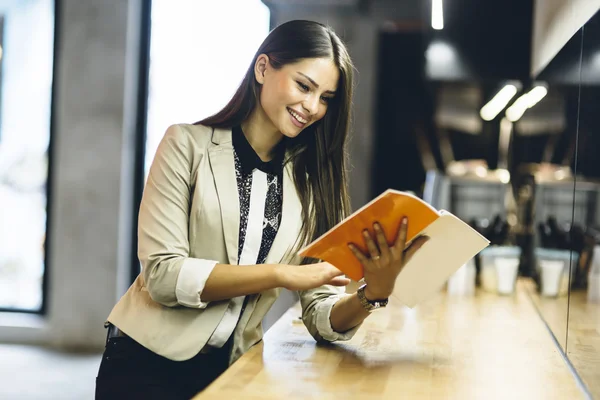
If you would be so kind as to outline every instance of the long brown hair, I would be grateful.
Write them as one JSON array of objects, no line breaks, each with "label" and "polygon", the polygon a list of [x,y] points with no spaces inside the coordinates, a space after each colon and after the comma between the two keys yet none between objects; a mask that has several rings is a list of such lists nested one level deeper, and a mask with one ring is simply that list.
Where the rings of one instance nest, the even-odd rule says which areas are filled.
[{"label": "long brown hair", "polygon": [[[197,123],[207,126],[219,128],[230,128],[238,125],[248,118],[259,102],[260,86],[254,77],[254,66],[259,55],[266,54],[269,58],[271,66],[276,69],[306,58],[329,58],[337,65],[340,74],[336,96],[330,101],[325,117],[303,130],[295,139],[285,139],[288,156],[286,162],[293,162],[294,183],[302,205],[302,223],[301,232],[297,245],[299,247],[307,244],[327,231],[349,214],[350,206],[347,185],[346,156],[346,143],[350,128],[353,85],[353,65],[347,50],[340,38],[329,27],[313,21],[295,20],[281,25],[272,30],[259,48],[238,89],[230,101],[220,112]],[[306,258],[302,263],[313,262]]]}]

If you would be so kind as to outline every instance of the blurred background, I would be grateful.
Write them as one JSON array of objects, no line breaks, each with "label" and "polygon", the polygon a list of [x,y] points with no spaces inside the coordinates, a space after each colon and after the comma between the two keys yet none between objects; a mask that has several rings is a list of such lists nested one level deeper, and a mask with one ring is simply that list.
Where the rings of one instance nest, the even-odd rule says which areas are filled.
[{"label": "blurred background", "polygon": [[[291,19],[310,19],[328,24],[345,40],[357,68],[354,125],[349,149],[352,206],[355,210],[388,188],[414,192],[436,207],[452,211],[486,236],[493,244],[453,276],[445,289],[452,295],[469,296],[480,290],[508,297],[514,293],[516,281],[522,278],[539,315],[589,395],[600,397],[600,161],[596,158],[600,145],[600,1],[592,0],[281,0],[0,0],[0,398],[12,399],[91,398],[105,336],[103,323],[113,305],[140,271],[135,249],[137,213],[146,175],[161,137],[170,124],[195,122],[219,110],[231,98],[260,43],[274,26]],[[295,299],[283,296],[265,322],[267,329]]]}]

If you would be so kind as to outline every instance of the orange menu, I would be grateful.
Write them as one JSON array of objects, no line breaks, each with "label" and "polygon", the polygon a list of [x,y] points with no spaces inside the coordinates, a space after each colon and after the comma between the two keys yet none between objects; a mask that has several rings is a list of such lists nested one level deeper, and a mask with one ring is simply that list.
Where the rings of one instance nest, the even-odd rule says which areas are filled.
[{"label": "orange menu", "polygon": [[421,199],[411,194],[389,189],[358,210],[299,252],[301,256],[309,257],[324,260],[334,265],[352,279],[358,282],[363,276],[363,269],[361,264],[347,246],[347,243],[353,243],[368,255],[362,232],[366,228],[374,236],[373,222],[379,222],[385,232],[388,243],[393,243],[397,237],[402,219],[405,215],[408,219],[407,246],[420,233],[440,216],[437,210]]},{"label": "orange menu", "polygon": [[381,224],[386,236],[388,243],[393,243],[398,233],[401,221],[405,215],[408,219],[407,246],[418,236],[426,235],[429,239],[403,267],[396,279],[392,296],[408,307],[413,307],[427,300],[437,291],[441,289],[450,276],[479,252],[489,245],[488,240],[459,218],[444,210],[437,210],[418,197],[391,189],[386,191],[366,205],[348,217],[312,243],[299,251],[300,255],[327,261],[339,269],[348,277],[356,281],[361,280],[364,275],[362,265],[346,245],[350,242],[354,243],[366,254],[366,245],[362,236],[362,230],[367,229],[373,234],[373,223],[377,221]]}]

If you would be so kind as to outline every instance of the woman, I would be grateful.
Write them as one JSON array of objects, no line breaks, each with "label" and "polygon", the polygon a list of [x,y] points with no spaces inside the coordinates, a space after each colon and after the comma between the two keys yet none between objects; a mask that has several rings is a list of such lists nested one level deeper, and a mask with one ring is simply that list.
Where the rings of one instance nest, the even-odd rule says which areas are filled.
[{"label": "woman", "polygon": [[171,125],[160,143],[148,177],[139,213],[139,258],[143,267],[140,275],[110,313],[107,345],[97,379],[96,398],[133,398],[188,399],[205,387],[262,337],[261,321],[283,288],[299,291],[305,325],[316,340],[332,341],[349,339],[374,307],[384,305],[405,259],[423,243],[418,240],[405,252],[406,222],[393,245],[389,247],[380,228],[375,226],[376,238],[364,234],[370,252],[367,256],[349,244],[365,267],[365,284],[356,294],[346,295],[341,287],[350,282],[332,264],[298,259],[295,252],[342,220],[349,213],[344,156],[352,98],[352,64],[345,46],[331,29],[311,21],[290,21],[273,30],[261,45],[236,94],[221,112],[194,125]]}]

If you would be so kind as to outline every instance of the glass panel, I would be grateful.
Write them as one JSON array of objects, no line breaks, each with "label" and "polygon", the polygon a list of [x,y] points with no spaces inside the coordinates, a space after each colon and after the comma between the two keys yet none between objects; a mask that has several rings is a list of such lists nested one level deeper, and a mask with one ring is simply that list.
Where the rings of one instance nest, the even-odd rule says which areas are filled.
[{"label": "glass panel", "polygon": [[0,231],[0,308],[38,311],[42,309],[45,262],[44,252],[46,228],[46,211],[47,154],[50,136],[51,92],[53,71],[54,31],[54,2],[50,0],[0,0]]},{"label": "glass panel", "polygon": [[600,200],[600,160],[597,153],[600,148],[600,119],[598,115],[598,106],[600,102],[600,14],[596,14],[583,28],[583,43],[581,47],[581,91],[577,94],[580,105],[575,154],[577,177],[575,188],[574,217],[578,224],[571,234],[573,241],[573,260],[571,264],[572,277],[569,304],[567,355],[578,374],[594,398],[600,398]]},{"label": "glass panel", "polygon": [[[573,205],[581,202],[574,203],[573,198],[574,173],[573,168],[574,160],[573,147],[576,139],[578,104],[577,92],[579,83],[575,82],[564,85],[549,77],[545,81],[548,87],[548,94],[540,103],[537,123],[544,127],[550,133],[537,139],[546,139],[541,143],[534,143],[535,137],[528,138],[529,142],[523,146],[523,158],[535,147],[541,146],[540,152],[543,158],[536,160],[528,160],[521,170],[524,182],[517,190],[517,205],[522,215],[530,215],[530,223],[523,227],[527,231],[531,232],[533,240],[530,247],[530,260],[535,283],[531,295],[536,307],[557,341],[564,351],[566,343],[569,281],[569,270],[572,254],[573,238],[570,234],[572,227],[579,230],[582,221],[573,221]],[[572,39],[569,45],[578,46],[582,40],[580,31]],[[572,62],[580,64],[577,56]]]},{"label": "glass panel", "polygon": [[148,118],[145,157],[145,167],[146,175],[154,156],[156,149],[168,126],[175,123],[193,123],[218,111],[230,100],[248,67],[256,50],[269,32],[269,9],[259,0],[202,1],[192,0],[174,2],[163,0],[154,0],[152,7]]},{"label": "glass panel", "polygon": [[521,149],[515,156],[523,161],[519,172],[520,178],[516,187],[516,204],[518,212],[527,223],[522,226],[522,231],[530,233],[532,241],[526,249],[534,282],[530,288],[530,295],[539,313],[562,350],[566,350],[567,342],[569,289],[572,276],[570,272],[572,262],[577,262],[578,252],[571,250],[580,246],[585,221],[580,210],[586,210],[589,192],[585,191],[574,191],[575,175],[575,149],[578,125],[580,80],[579,76],[582,33],[581,29],[574,34],[536,78],[547,89],[547,93],[537,105],[525,113],[519,124],[524,133],[519,141]]},{"label": "glass panel", "polygon": [[[504,301],[524,287],[564,351],[566,346],[569,278],[569,269],[573,239],[569,234],[572,226],[582,227],[580,218],[573,221],[573,153],[577,123],[579,76],[571,71],[578,71],[581,32],[576,33],[561,55],[538,76],[531,78],[531,50],[529,38],[533,30],[531,2],[494,3],[464,2],[473,5],[459,10],[449,7],[448,28],[434,32],[425,44],[425,71],[430,84],[416,88],[404,66],[419,53],[409,53],[414,40],[400,29],[393,47],[398,63],[389,67],[385,88],[389,103],[407,93],[409,98],[399,106],[397,100],[384,116],[381,145],[383,155],[391,164],[380,170],[388,170],[415,157],[411,153],[420,155],[427,177],[422,196],[436,206],[450,211],[475,227],[491,241],[491,245],[449,279],[448,293],[465,294],[477,287],[482,295],[498,295],[498,301]],[[427,100],[426,92],[433,94],[432,127],[423,129],[434,146],[409,142],[416,107]],[[377,187],[377,192],[388,186],[418,191],[419,185],[408,185],[408,180],[399,174],[393,179],[404,180],[404,188],[389,178]],[[411,170],[411,177],[421,173],[416,164]],[[585,206],[585,198],[578,195],[576,204]],[[391,40],[385,34],[382,42],[384,46]],[[393,88],[388,81],[401,83]]]}]

